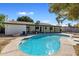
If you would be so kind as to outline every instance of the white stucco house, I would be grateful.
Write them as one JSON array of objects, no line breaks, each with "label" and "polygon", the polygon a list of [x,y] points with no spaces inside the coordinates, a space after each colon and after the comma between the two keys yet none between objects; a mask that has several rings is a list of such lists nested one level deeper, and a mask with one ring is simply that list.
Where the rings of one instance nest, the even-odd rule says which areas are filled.
[{"label": "white stucco house", "polygon": [[26,22],[14,21],[10,21],[8,22],[4,22],[5,26],[5,35],[13,35],[17,33],[21,34],[26,33],[24,34],[30,33],[34,33],[38,32],[42,33],[45,32],[43,33],[47,32],[45,33],[50,32],[60,32],[60,26],[56,26],[49,24],[45,23],[41,23],[37,24],[30,22]]}]

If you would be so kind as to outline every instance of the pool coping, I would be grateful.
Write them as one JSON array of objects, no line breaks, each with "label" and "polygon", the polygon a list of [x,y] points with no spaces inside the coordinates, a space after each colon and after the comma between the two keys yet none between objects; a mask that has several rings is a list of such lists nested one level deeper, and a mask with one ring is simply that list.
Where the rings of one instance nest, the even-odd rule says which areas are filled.
[{"label": "pool coping", "polygon": [[[20,52],[20,55],[22,55],[22,56],[28,56],[28,54],[26,54],[21,51],[18,49],[18,46],[22,40],[22,39],[27,38],[34,36],[35,35],[25,36],[25,37],[19,37],[14,40],[8,44],[7,46],[2,50],[0,55],[3,55],[4,57],[6,54],[7,56],[13,56],[16,55],[17,51]],[[76,54],[75,54],[75,51],[72,44],[69,44],[70,42],[68,44],[63,43],[62,38],[60,38],[60,42],[61,42],[61,47],[59,51],[56,54],[54,54],[52,56],[66,56],[66,55],[69,56],[70,55],[70,56],[75,56]],[[69,50],[69,51],[68,50],[66,51],[67,52],[66,54],[62,53],[62,49],[65,48],[64,46],[70,46],[72,50]],[[72,54],[70,54],[68,53],[69,51],[72,51]],[[61,34],[64,34],[64,33],[61,33]],[[67,33],[66,35],[68,35]],[[70,34],[69,34],[70,35]],[[14,53],[15,52],[15,53]],[[67,54],[68,53],[68,54]],[[19,55],[18,56],[19,56]]]},{"label": "pool coping", "polygon": [[8,53],[12,52],[16,50],[20,50],[18,48],[18,46],[20,43],[24,38],[28,38],[33,36],[35,35],[31,35],[29,36],[19,37],[13,40],[2,50],[0,55],[6,55]]}]

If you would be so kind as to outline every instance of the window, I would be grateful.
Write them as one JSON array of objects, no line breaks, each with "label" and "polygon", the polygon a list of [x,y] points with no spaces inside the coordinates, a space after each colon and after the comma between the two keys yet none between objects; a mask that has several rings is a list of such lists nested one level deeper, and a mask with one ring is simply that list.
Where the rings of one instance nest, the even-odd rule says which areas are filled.
[{"label": "window", "polygon": [[50,27],[50,30],[52,30],[52,27]]},{"label": "window", "polygon": [[39,29],[39,27],[36,27],[36,29]]},{"label": "window", "polygon": [[29,28],[28,26],[27,28]]},{"label": "window", "polygon": [[47,27],[44,28],[47,29]]}]

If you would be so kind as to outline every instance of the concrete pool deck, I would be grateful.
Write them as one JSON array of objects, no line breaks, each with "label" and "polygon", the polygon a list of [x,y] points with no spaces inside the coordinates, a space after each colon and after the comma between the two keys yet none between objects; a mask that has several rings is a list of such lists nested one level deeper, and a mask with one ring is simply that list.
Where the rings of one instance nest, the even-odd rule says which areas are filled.
[{"label": "concrete pool deck", "polygon": [[11,41],[13,42],[11,42],[2,50],[0,55],[6,56],[10,56],[19,55],[17,56],[22,55],[26,55],[23,53],[19,50],[18,51],[18,46],[22,40],[22,39],[32,37],[34,35],[29,36],[19,37],[13,40]]},{"label": "concrete pool deck", "polygon": [[73,45],[75,45],[74,42],[69,40],[71,38],[67,38],[61,37],[60,42],[61,40],[61,45],[60,50],[53,56],[76,56],[75,49],[74,51]]},{"label": "concrete pool deck", "polygon": [[[18,50],[18,46],[22,39],[32,37],[32,34],[31,36],[19,37],[14,40],[11,41],[13,42],[11,42],[2,50],[0,55],[3,56],[29,56],[29,55],[22,52],[23,51]],[[62,37],[60,39],[61,45],[60,50],[55,54],[51,56],[76,56],[75,51],[72,44],[74,44],[72,42],[67,39],[71,39],[70,38],[66,38]]]}]

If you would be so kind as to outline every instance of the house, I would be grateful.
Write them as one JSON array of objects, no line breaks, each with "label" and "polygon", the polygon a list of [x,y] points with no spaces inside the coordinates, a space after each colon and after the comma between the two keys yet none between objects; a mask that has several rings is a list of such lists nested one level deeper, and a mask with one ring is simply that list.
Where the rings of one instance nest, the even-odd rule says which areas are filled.
[{"label": "house", "polygon": [[23,34],[29,34],[38,32],[36,33],[43,33],[56,32],[60,32],[60,28],[62,28],[60,26],[56,26],[49,24],[45,23],[41,23],[37,24],[30,22],[26,22],[14,21],[10,21],[8,22],[4,22],[5,26],[5,35],[12,35],[17,33],[21,34],[25,33]]}]

